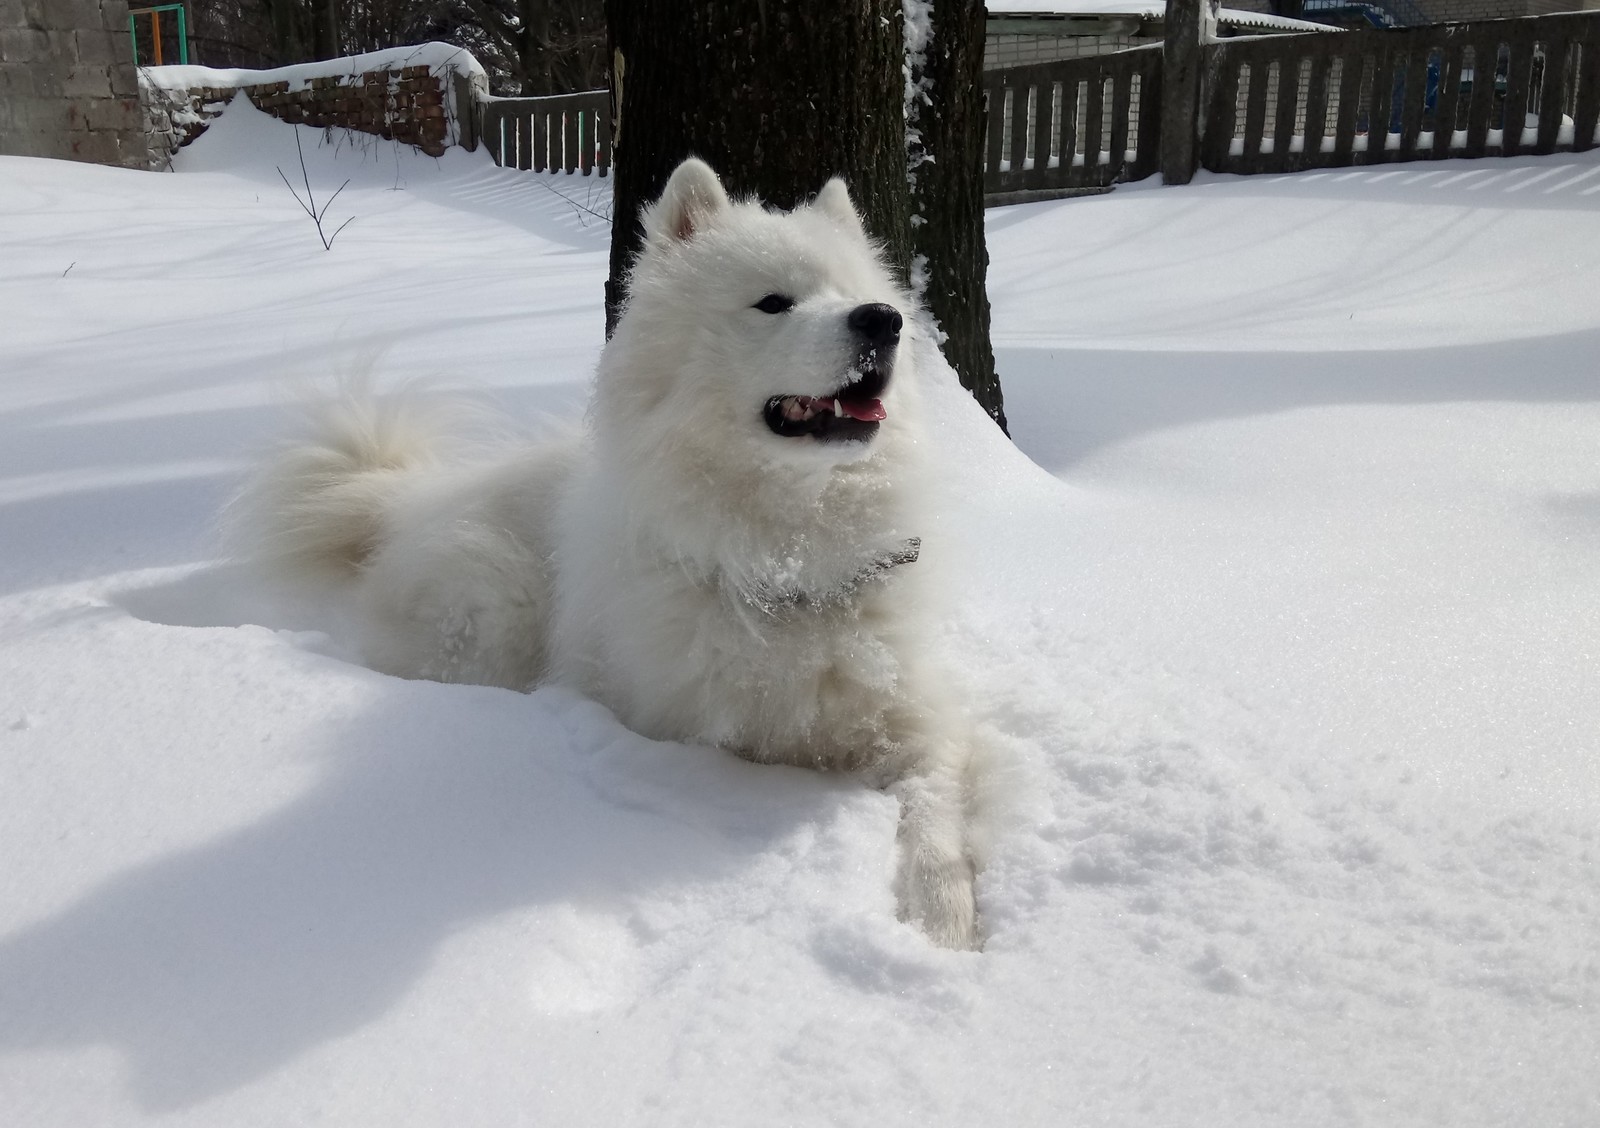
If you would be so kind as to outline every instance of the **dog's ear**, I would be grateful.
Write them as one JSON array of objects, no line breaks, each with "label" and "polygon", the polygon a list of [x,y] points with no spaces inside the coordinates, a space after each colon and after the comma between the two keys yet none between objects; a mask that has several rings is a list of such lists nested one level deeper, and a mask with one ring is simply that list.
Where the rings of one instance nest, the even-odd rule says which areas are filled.
[{"label": "dog's ear", "polygon": [[815,199],[813,206],[848,231],[862,238],[866,238],[864,227],[859,214],[853,204],[844,180],[837,176],[828,180]]},{"label": "dog's ear", "polygon": [[659,200],[647,210],[643,219],[647,240],[653,244],[667,244],[686,241],[731,206],[728,196],[715,172],[704,161],[691,157],[682,162],[672,174]]}]

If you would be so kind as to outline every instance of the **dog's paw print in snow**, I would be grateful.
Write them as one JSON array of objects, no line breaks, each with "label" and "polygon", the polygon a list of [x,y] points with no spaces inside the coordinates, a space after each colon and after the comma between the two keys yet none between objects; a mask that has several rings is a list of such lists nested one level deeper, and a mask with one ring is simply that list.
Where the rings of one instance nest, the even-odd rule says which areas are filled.
[{"label": "dog's paw print in snow", "polygon": [[1238,995],[1248,993],[1249,977],[1247,973],[1231,965],[1220,950],[1214,944],[1208,944],[1200,958],[1190,964],[1189,969],[1199,977],[1203,985],[1215,993]]},{"label": "dog's paw print in snow", "polygon": [[623,922],[602,913],[587,912],[567,905],[551,908],[529,957],[526,981],[530,1006],[546,1015],[574,1015],[599,1013],[620,1008],[637,991],[642,974],[639,936]]},{"label": "dog's paw print in snow", "polygon": [[952,975],[952,970],[979,957],[969,953],[955,952],[931,946],[921,932],[904,925],[886,927],[880,918],[864,914],[820,925],[812,935],[811,954],[823,968],[865,992],[920,1001],[945,1013],[965,1012],[974,1007],[980,994],[976,986],[966,978]]}]

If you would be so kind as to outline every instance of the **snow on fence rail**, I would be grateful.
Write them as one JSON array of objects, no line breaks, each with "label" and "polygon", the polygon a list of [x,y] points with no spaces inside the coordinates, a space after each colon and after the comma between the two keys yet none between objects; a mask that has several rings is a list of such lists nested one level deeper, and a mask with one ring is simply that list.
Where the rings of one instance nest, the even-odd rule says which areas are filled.
[{"label": "snow on fence rail", "polygon": [[612,163],[610,104],[606,89],[569,95],[517,98],[487,97],[478,106],[478,136],[498,165],[533,171],[579,171],[586,176],[597,169],[600,176],[606,176]]},{"label": "snow on fence rail", "polygon": [[1223,41],[1207,47],[1211,91],[1201,157],[1204,168],[1229,173],[1285,172],[1311,168],[1400,161],[1582,150],[1594,147],[1600,107],[1600,13],[1569,14],[1330,35]]},{"label": "snow on fence rail", "polygon": [[1151,45],[1113,53],[990,71],[984,75],[986,125],[985,194],[989,203],[1016,201],[1039,195],[1061,195],[1080,190],[1091,191],[1148,176],[1159,169],[1159,107],[1162,48]]}]

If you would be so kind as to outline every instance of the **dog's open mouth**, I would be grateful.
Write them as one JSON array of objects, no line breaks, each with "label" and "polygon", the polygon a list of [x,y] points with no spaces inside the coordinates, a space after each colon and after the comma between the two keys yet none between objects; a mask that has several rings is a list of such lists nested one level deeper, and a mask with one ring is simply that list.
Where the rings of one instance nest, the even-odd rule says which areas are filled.
[{"label": "dog's open mouth", "polygon": [[765,403],[764,416],[768,426],[775,434],[785,437],[813,436],[820,441],[864,441],[871,438],[886,415],[880,396],[888,380],[873,371],[863,379],[846,385],[830,396],[784,395],[774,396]]}]

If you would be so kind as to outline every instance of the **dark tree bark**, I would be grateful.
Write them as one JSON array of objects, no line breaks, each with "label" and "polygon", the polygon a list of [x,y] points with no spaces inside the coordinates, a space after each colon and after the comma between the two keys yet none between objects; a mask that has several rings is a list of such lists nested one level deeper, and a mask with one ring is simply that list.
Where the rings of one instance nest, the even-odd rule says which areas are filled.
[{"label": "dark tree bark", "polygon": [[900,0],[607,0],[606,11],[611,40],[615,159],[611,276],[606,289],[607,332],[614,326],[624,301],[626,273],[640,246],[639,210],[659,195],[674,167],[691,154],[710,162],[733,195],[753,194],[776,207],[791,208],[813,194],[833,175],[844,176],[870,233],[884,244],[891,264],[904,275],[910,255],[903,104],[903,20]]},{"label": "dark tree bark", "polygon": [[312,14],[314,25],[314,51],[318,59],[329,59],[339,57],[343,50],[343,45],[337,0],[321,0],[320,9]]},{"label": "dark tree bark", "polygon": [[537,96],[593,90],[605,84],[605,38],[601,0],[433,0],[422,4],[414,25],[427,36],[457,42],[473,51],[490,74],[492,84],[498,93]]},{"label": "dark tree bark", "polygon": [[937,0],[932,9],[932,34],[911,74],[913,91],[908,110],[912,248],[923,285],[923,299],[945,337],[940,347],[962,383],[1003,430],[1007,427],[990,338],[990,309],[986,291],[987,254],[983,213],[983,148],[985,128],[981,79],[985,34],[984,0]]},{"label": "dark tree bark", "polygon": [[518,36],[519,54],[523,62],[523,71],[528,81],[548,91],[551,80],[549,52],[546,48],[550,41],[550,18],[549,5],[541,0],[520,0],[518,7],[521,26]]}]

